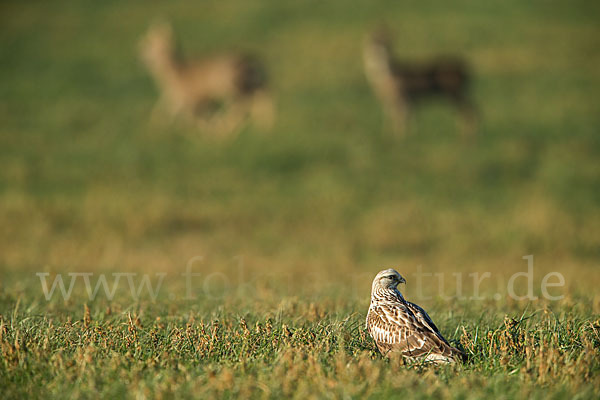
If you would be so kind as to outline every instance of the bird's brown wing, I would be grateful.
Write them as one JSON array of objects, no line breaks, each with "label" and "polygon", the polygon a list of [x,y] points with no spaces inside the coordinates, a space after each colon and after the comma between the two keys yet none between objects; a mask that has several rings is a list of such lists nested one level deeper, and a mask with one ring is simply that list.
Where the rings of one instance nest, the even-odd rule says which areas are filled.
[{"label": "bird's brown wing", "polygon": [[380,304],[371,308],[367,317],[367,327],[377,346],[384,356],[391,351],[400,351],[405,357],[425,357],[442,361],[449,361],[445,359],[453,359],[454,350],[439,334],[430,318],[425,319],[426,313],[419,307],[420,316],[413,314],[408,305],[398,304]]},{"label": "bird's brown wing", "polygon": [[432,330],[438,337],[442,341],[451,349],[451,353],[453,358],[459,358],[464,361],[466,359],[466,355],[460,350],[450,345],[448,341],[443,337],[439,330],[430,317],[426,311],[421,307],[416,304],[407,301],[407,306],[413,313],[418,320],[425,326]]},{"label": "bird's brown wing", "polygon": [[421,324],[428,328],[438,336],[442,340],[446,343],[448,343],[446,339],[442,336],[439,330],[425,310],[416,304],[406,301],[408,308],[413,314]]}]

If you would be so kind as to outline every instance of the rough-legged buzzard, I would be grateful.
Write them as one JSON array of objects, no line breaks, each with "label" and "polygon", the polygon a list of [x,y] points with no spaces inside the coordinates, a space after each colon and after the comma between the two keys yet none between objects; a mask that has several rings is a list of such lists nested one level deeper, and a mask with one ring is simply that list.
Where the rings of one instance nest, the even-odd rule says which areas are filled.
[{"label": "rough-legged buzzard", "polygon": [[366,329],[374,340],[379,350],[383,355],[387,355],[391,352],[400,352],[406,359],[421,360],[438,363],[449,363],[465,359],[465,354],[457,348],[451,346],[441,334],[425,310],[416,304],[406,301],[397,288],[398,283],[406,283],[405,279],[394,269],[387,269],[378,273],[372,283],[371,301],[366,320]]}]

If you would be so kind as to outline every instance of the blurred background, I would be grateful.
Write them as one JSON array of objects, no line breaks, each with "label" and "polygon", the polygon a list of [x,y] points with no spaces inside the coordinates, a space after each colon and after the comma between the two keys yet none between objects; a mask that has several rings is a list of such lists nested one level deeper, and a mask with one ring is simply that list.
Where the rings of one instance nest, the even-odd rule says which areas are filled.
[{"label": "blurred background", "polygon": [[[0,10],[0,271],[5,292],[40,288],[35,272],[104,271],[180,272],[194,255],[205,257],[198,270],[227,272],[237,268],[239,257],[254,292],[275,298],[285,294],[313,296],[352,296],[367,303],[372,276],[383,267],[396,266],[408,280],[420,265],[428,272],[490,271],[501,280],[527,268],[523,255],[534,254],[537,284],[549,270],[564,273],[569,293],[575,295],[600,285],[600,106],[600,51],[599,4],[587,1],[556,2],[507,0],[502,2],[460,1],[333,1],[56,1],[2,1]],[[276,123],[268,133],[251,126],[223,141],[180,122],[164,125],[149,123],[159,93],[138,54],[139,40],[155,20],[170,20],[183,55],[190,58],[224,50],[248,50],[264,60],[277,110]],[[472,92],[482,117],[476,140],[462,140],[453,108],[437,100],[418,108],[404,140],[387,131],[381,108],[365,78],[361,56],[363,36],[383,21],[391,29],[397,57],[420,61],[441,54],[458,54],[468,61],[473,73]]]}]

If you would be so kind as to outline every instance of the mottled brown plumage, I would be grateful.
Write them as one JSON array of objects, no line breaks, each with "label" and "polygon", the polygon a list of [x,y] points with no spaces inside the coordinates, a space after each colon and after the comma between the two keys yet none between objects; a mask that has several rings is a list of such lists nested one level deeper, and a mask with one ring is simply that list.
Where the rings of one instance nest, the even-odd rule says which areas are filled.
[{"label": "mottled brown plumage", "polygon": [[400,352],[406,359],[418,359],[438,363],[445,363],[454,362],[464,358],[464,353],[449,344],[439,331],[425,310],[413,303],[406,301],[397,288],[397,284],[407,282],[395,269],[388,269],[378,273],[373,282],[372,286],[371,301],[366,320],[366,329],[374,340],[380,352],[386,356],[393,352]]}]

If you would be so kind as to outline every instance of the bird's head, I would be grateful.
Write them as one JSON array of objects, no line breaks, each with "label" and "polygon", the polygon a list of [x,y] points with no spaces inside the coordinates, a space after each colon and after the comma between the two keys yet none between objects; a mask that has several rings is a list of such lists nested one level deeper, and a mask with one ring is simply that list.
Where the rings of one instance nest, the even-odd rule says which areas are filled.
[{"label": "bird's head", "polygon": [[390,268],[379,272],[373,281],[372,289],[379,287],[387,289],[392,289],[396,288],[398,284],[407,282],[395,269]]}]

